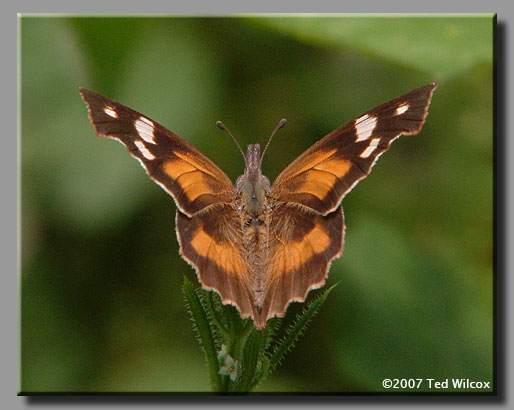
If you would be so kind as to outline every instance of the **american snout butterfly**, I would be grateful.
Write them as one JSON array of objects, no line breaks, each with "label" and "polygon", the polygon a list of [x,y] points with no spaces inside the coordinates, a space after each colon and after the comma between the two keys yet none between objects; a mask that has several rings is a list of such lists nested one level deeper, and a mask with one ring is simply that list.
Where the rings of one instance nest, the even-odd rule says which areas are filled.
[{"label": "american snout butterfly", "polygon": [[[405,94],[373,109],[341,126],[314,144],[282,171],[273,184],[261,172],[262,157],[259,144],[248,145],[246,153],[244,173],[233,184],[226,174],[192,145],[146,116],[90,90],[79,88],[80,92],[89,109],[89,117],[98,135],[118,140],[126,146],[130,154],[138,160],[151,178],[173,197],[177,205],[176,226],[181,256],[194,268],[203,287],[218,292],[224,304],[235,305],[242,318],[252,318],[257,329],[263,329],[271,317],[283,317],[290,302],[304,302],[309,291],[324,286],[331,262],[342,253],[345,228],[341,200],[359,181],[367,176],[376,161],[401,134],[414,135],[420,131],[427,115],[432,94],[437,85],[429,84]],[[282,120],[271,135],[263,154],[275,132],[286,123]],[[217,125],[232,135],[221,122]]]}]

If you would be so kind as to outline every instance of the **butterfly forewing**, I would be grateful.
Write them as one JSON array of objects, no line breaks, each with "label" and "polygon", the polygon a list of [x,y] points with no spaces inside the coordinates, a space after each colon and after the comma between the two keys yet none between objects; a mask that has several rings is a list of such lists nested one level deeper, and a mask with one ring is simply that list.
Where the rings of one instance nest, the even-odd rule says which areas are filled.
[{"label": "butterfly forewing", "polygon": [[272,193],[280,201],[298,203],[308,207],[324,215],[333,211],[338,207],[344,195],[352,189],[358,181],[367,176],[379,156],[388,149],[392,141],[401,135],[413,135],[420,131],[427,114],[432,94],[437,84],[429,84],[401,96],[371,110],[342,126],[323,138],[302,154],[279,175],[272,187]]},{"label": "butterfly forewing", "polygon": [[138,159],[150,177],[156,182],[167,192],[172,195],[181,211],[190,216],[210,205],[218,203],[224,203],[232,201],[235,195],[233,186],[228,176],[215,165],[212,161],[202,154],[193,146],[167,129],[145,116],[129,108],[92,91],[80,88],[80,93],[88,106],[90,119],[98,135],[115,139],[124,144],[132,156]]}]

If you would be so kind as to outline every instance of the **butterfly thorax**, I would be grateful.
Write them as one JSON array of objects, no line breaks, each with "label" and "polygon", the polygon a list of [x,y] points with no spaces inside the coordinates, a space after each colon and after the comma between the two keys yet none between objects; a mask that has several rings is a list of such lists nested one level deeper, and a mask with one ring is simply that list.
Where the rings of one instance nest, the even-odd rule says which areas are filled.
[{"label": "butterfly thorax", "polygon": [[244,210],[249,214],[256,218],[261,214],[266,206],[266,194],[269,193],[270,185],[268,178],[263,175],[261,169],[260,148],[259,144],[252,144],[247,147],[246,165],[244,174],[239,177],[236,182],[236,193],[240,196]]}]

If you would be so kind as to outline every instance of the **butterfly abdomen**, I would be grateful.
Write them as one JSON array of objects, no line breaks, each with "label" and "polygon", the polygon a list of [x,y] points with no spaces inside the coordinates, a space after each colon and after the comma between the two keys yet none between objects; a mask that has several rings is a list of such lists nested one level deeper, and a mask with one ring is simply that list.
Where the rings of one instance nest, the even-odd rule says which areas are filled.
[{"label": "butterfly abdomen", "polygon": [[256,216],[248,212],[244,211],[240,213],[244,253],[248,271],[248,287],[252,295],[253,302],[257,308],[261,307],[264,293],[268,282],[267,271],[267,266],[269,262],[271,244],[269,232],[271,215],[268,209],[264,207],[262,212]]}]

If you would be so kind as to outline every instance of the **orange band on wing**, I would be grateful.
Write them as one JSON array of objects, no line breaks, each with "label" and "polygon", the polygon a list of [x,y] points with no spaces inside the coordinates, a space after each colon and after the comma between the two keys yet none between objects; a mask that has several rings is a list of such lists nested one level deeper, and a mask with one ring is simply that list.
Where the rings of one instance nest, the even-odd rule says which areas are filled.
[{"label": "orange band on wing", "polygon": [[298,190],[300,192],[313,195],[322,201],[330,195],[333,191],[338,179],[342,178],[351,169],[352,162],[341,158],[329,158],[319,163],[314,167],[306,171],[303,176],[303,181]]},{"label": "orange band on wing", "polygon": [[217,265],[223,268],[227,273],[234,274],[240,274],[246,270],[243,264],[243,261],[238,250],[231,243],[218,243],[202,229],[200,229],[194,233],[191,241],[191,245],[198,255],[213,261]]},{"label": "orange band on wing", "polygon": [[[205,165],[198,161],[198,156],[194,156],[190,155],[188,155],[187,151],[186,153],[178,151],[175,151],[174,154],[176,156],[187,163],[191,164],[193,166],[204,173],[209,175],[215,178],[219,178],[219,176],[212,172],[213,171],[209,169]],[[227,181],[230,183],[230,180]]]},{"label": "orange band on wing", "polygon": [[197,171],[197,169],[189,163],[177,158],[168,161],[163,164],[163,167],[166,173],[174,180],[178,179],[182,175],[188,172]]},{"label": "orange band on wing", "polygon": [[313,169],[328,172],[340,178],[347,174],[350,169],[352,165],[351,161],[342,158],[332,157],[334,158],[329,158],[316,165]]},{"label": "orange band on wing", "polygon": [[294,171],[294,174],[288,176],[288,178],[301,174],[303,172],[308,170],[312,168],[321,162],[332,156],[337,150],[337,148],[334,149],[329,151],[323,151],[315,152],[310,158],[309,156],[309,161],[298,169]]},{"label": "orange band on wing", "polygon": [[332,190],[337,179],[334,175],[310,170],[306,176],[305,180],[299,189],[300,192],[313,195],[322,200],[326,197],[328,193]]},{"label": "orange band on wing", "polygon": [[284,243],[280,243],[274,257],[273,258],[275,262],[271,272],[273,275],[278,274],[284,274],[293,271],[297,271],[311,258],[315,255],[326,251],[331,246],[331,239],[327,233],[319,226],[315,225],[311,231],[299,241]]},{"label": "orange band on wing", "polygon": [[199,197],[205,194],[210,191],[210,187],[206,184],[204,174],[198,171],[195,171],[181,176],[177,180],[187,197],[190,202],[194,201]]},{"label": "orange band on wing", "polygon": [[163,165],[164,171],[175,181],[191,203],[201,196],[212,191],[211,187],[207,184],[205,174],[187,162],[177,158],[168,161]]}]

